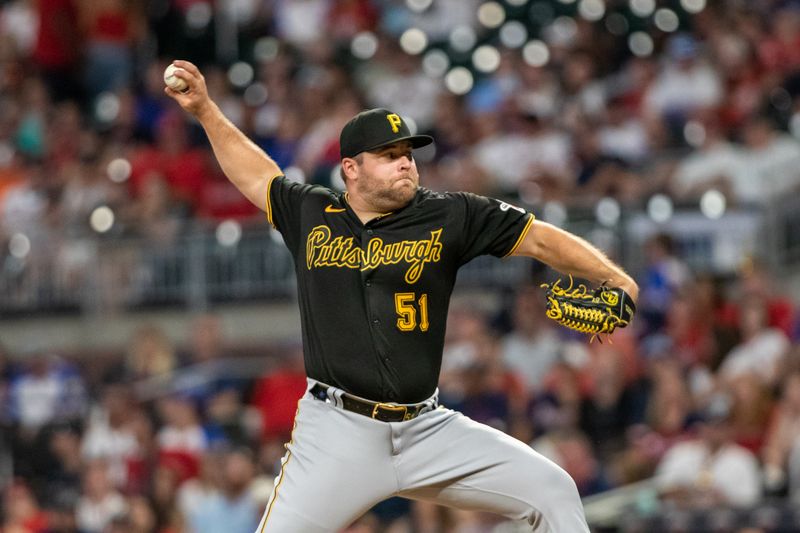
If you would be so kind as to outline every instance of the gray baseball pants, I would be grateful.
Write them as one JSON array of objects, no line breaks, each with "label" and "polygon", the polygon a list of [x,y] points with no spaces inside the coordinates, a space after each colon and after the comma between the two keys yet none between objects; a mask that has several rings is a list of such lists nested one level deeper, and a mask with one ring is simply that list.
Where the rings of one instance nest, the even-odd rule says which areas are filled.
[{"label": "gray baseball pants", "polygon": [[[257,533],[313,533],[334,532],[346,527],[378,502],[393,496],[429,501],[450,507],[491,512],[528,523],[533,533],[589,533],[581,502],[574,482],[564,470],[523,443],[495,429],[476,422],[457,412],[441,407],[404,422],[382,422],[340,408],[331,403],[313,398],[308,391],[299,402],[294,431]],[[309,389],[315,382],[309,379]]]}]

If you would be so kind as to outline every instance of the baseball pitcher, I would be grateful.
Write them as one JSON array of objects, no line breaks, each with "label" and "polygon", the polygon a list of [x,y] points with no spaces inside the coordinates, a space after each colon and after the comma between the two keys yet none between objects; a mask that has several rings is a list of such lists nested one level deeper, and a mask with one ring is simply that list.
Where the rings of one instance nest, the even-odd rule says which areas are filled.
[{"label": "baseball pitcher", "polygon": [[[341,171],[347,192],[287,181],[278,165],[229,121],[208,95],[202,72],[188,61],[175,61],[176,74],[189,87],[180,93],[167,87],[164,91],[199,120],[226,175],[282,235],[295,263],[308,389],[299,403],[293,434],[257,533],[328,533],[345,527],[375,504],[394,495],[448,506],[492,512],[529,523],[530,531],[564,533],[589,532],[575,483],[562,469],[514,438],[437,404],[437,388],[449,301],[458,269],[476,256],[488,253],[498,257],[521,255],[538,259],[557,270],[603,286],[603,298],[582,293],[572,302],[552,297],[556,318],[588,332],[609,331],[590,327],[590,322],[616,317],[611,329],[628,323],[639,288],[625,272],[588,243],[509,204],[468,193],[438,193],[421,187],[412,150],[432,143],[432,137],[411,134],[404,120],[386,108],[359,112],[340,132]],[[607,306],[602,318],[580,308],[583,301]]]}]

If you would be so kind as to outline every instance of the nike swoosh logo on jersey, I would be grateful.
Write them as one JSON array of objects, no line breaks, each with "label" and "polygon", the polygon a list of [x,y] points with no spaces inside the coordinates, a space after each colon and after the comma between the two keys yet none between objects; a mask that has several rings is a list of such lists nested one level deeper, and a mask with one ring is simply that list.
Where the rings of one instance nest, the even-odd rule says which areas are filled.
[{"label": "nike swoosh logo on jersey", "polygon": [[337,213],[346,211],[346,209],[344,208],[336,208],[331,205],[327,205],[329,206],[326,206],[325,211],[327,213]]}]

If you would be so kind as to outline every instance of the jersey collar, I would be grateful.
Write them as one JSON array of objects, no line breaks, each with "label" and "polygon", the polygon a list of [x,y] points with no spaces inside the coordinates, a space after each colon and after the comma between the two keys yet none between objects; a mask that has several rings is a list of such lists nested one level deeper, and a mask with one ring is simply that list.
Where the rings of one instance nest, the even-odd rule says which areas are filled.
[{"label": "jersey collar", "polygon": [[349,202],[349,195],[347,191],[342,192],[339,198],[341,205],[347,209],[348,214],[356,220],[360,224],[365,226],[369,225],[371,226],[386,219],[391,215],[397,215],[418,204],[422,196],[423,189],[419,186],[412,200],[405,206],[397,210],[381,214],[363,224],[358,216],[352,208]]}]

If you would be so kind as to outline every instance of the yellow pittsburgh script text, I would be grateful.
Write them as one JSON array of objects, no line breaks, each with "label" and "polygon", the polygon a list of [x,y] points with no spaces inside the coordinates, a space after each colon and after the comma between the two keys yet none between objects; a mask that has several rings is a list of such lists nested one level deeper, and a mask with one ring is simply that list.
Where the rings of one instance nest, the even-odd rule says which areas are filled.
[{"label": "yellow pittsburgh script text", "polygon": [[364,270],[374,269],[381,265],[391,265],[404,262],[410,265],[405,275],[406,282],[412,284],[419,280],[425,263],[440,261],[442,245],[439,241],[443,229],[430,231],[430,239],[406,240],[387,244],[379,237],[371,239],[363,249],[356,246],[353,237],[344,238],[340,236],[332,238],[330,227],[323,225],[313,227],[308,236],[306,254],[307,268],[331,266]]}]

